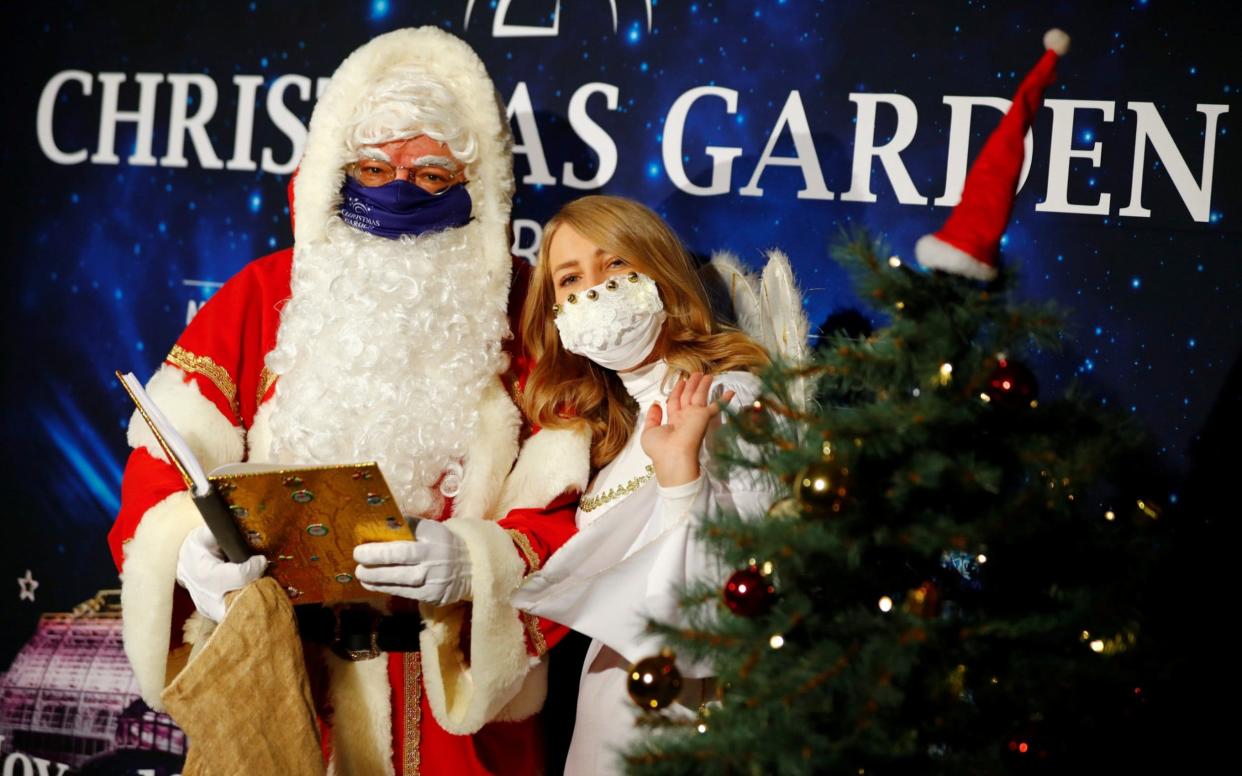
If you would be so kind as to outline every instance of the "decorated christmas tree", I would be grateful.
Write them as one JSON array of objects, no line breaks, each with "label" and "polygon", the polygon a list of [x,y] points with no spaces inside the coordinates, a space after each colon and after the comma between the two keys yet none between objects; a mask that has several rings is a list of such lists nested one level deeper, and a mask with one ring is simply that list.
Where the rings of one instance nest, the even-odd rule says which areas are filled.
[{"label": "decorated christmas tree", "polygon": [[[918,270],[863,232],[843,236],[833,255],[854,273],[858,295],[887,323],[873,333],[826,331],[810,362],[776,365],[765,377],[765,399],[733,416],[720,435],[718,466],[758,469],[789,484],[789,495],[759,521],[724,512],[704,516],[702,531],[732,574],[724,585],[687,590],[688,628],[652,623],[672,652],[642,660],[631,673],[630,688],[652,733],[625,756],[629,771],[640,774],[989,773],[1028,768],[1064,773],[1125,759],[1147,707],[1155,657],[1147,633],[1152,575],[1170,523],[1137,464],[1142,440],[1126,419],[1083,395],[1042,396],[1030,362],[1059,343],[1065,320],[1052,306],[1013,301],[1014,270],[994,261],[1021,165],[1022,138],[1067,40],[1050,32],[1044,57],[1020,87],[1013,106],[972,167],[961,203],[942,230],[919,241]],[[714,663],[717,673],[716,700],[700,707],[693,721],[659,713],[678,692],[673,655]],[[813,386],[815,401],[798,398]]]}]

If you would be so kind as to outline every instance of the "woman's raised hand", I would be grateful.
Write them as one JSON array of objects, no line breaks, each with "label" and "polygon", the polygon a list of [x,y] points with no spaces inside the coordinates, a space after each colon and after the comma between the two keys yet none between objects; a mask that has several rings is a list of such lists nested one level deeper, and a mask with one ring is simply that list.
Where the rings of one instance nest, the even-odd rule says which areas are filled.
[{"label": "woman's raised hand", "polygon": [[734,391],[727,391],[716,401],[708,401],[713,378],[709,375],[695,373],[678,380],[667,400],[668,416],[666,420],[659,404],[652,405],[646,416],[640,441],[643,450],[652,460],[657,482],[663,487],[672,487],[694,481],[699,475],[699,449],[712,421],[733,397]]}]

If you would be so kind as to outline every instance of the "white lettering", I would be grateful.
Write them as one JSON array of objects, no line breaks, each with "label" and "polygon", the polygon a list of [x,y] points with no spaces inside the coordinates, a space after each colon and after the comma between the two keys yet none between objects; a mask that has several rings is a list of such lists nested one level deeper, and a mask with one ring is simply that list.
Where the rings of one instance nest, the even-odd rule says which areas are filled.
[{"label": "white lettering", "polygon": [[531,172],[522,179],[522,183],[534,185],[555,185],[556,181],[552,176],[547,164],[537,126],[533,116],[534,112],[525,82],[518,82],[507,105],[507,118],[512,121],[516,119],[515,141],[511,151],[515,155],[522,154],[526,156]]},{"label": "white lettering", "polygon": [[311,83],[309,77],[293,74],[279,76],[272,84],[267,95],[266,104],[267,110],[273,122],[291,141],[292,147],[289,158],[284,162],[277,162],[270,147],[265,147],[262,152],[261,165],[264,172],[283,174],[291,173],[300,162],[305,145],[307,134],[306,128],[298,117],[288,109],[284,101],[284,94],[290,85],[296,86],[300,100],[306,101],[310,99]]},{"label": "white lettering", "polygon": [[597,93],[605,95],[607,110],[615,111],[618,105],[619,91],[617,87],[606,83],[594,82],[581,86],[572,96],[568,111],[568,119],[575,132],[599,157],[598,171],[590,179],[580,179],[574,172],[572,163],[566,162],[563,167],[562,180],[565,186],[581,190],[599,188],[607,184],[617,169],[618,157],[616,144],[608,134],[588,115],[586,107],[590,96]]},{"label": "white lettering", "polygon": [[119,159],[115,152],[115,136],[117,123],[124,121],[136,123],[134,153],[126,159],[131,166],[155,166],[157,161],[151,152],[152,147],[156,101],[156,88],[165,79],[161,73],[139,73],[134,76],[140,87],[139,104],[137,111],[122,111],[118,110],[119,86],[128,78],[124,73],[112,72],[101,72],[97,77],[103,88],[101,98],[100,123],[96,153],[89,159],[96,164],[119,164]]},{"label": "white lettering", "polygon": [[1035,205],[1035,211],[1089,214],[1108,214],[1110,205],[1111,194],[1102,193],[1094,205],[1068,203],[1068,184],[1071,159],[1077,157],[1090,159],[1093,167],[1100,167],[1102,142],[1094,142],[1090,150],[1073,150],[1074,114],[1077,109],[1101,111],[1104,122],[1113,121],[1114,102],[1108,101],[1047,99],[1044,104],[1053,111],[1053,123],[1050,142],[1047,190],[1044,202]]},{"label": "white lettering", "polygon": [[42,91],[37,109],[36,128],[37,139],[41,149],[47,158],[57,164],[66,165],[78,164],[87,160],[88,150],[82,149],[71,152],[62,151],[55,143],[53,125],[55,105],[63,85],[69,81],[75,81],[81,85],[84,96],[90,96],[93,82],[89,73],[78,70],[68,70],[58,73],[49,80]]},{"label": "white lettering", "polygon": [[[523,257],[533,266],[537,263],[542,237],[542,226],[538,221],[527,219],[513,219],[513,239],[510,251],[513,255]],[[530,242],[526,243],[523,238],[523,234],[529,231],[533,237]]]},{"label": "white lettering", "polygon": [[[901,94],[880,94],[850,93],[849,100],[858,104],[850,189],[841,196],[841,201],[876,202],[876,196],[871,190],[872,158],[878,158],[887,175],[900,204],[926,204],[927,200],[916,189],[899,154],[912,142],[917,126],[917,110],[912,100]],[[890,141],[880,146],[875,145],[876,106],[881,103],[892,105],[897,112],[897,126]]]},{"label": "white lettering", "polygon": [[[189,134],[196,154],[202,167],[206,169],[220,169],[225,166],[215,153],[204,126],[213,116],[217,107],[218,97],[216,83],[205,74],[169,74],[168,80],[172,87],[167,153],[160,161],[163,167],[185,168],[188,164],[184,152],[185,135]],[[193,116],[188,116],[190,86],[197,87],[201,103]]]},{"label": "white lettering", "polygon": [[[4,763],[3,776],[16,776],[20,773],[23,776],[34,776],[34,766],[29,757],[23,753],[17,752],[13,752],[7,756]],[[23,768],[20,772],[15,769],[19,765]]]},{"label": "white lettering", "polygon": [[[797,199],[831,200],[835,196],[826,187],[799,92],[795,90],[790,93],[770,135],[766,146],[748,184],[737,192],[743,196],[762,196],[762,189],[757,185],[764,170],[769,166],[788,166],[799,167],[803,173],[804,188],[797,192]],[[787,125],[795,146],[795,157],[775,157],[771,153]]]},{"label": "white lettering", "polygon": [[683,140],[685,123],[691,106],[702,97],[715,96],[724,100],[727,114],[731,115],[736,112],[738,94],[735,90],[713,86],[700,86],[681,94],[670,108],[664,125],[662,146],[663,164],[670,180],[680,191],[697,196],[708,196],[728,193],[730,188],[732,163],[743,151],[739,148],[708,146],[704,151],[713,161],[710,184],[702,187],[689,180],[683,165]]},{"label": "white lettering", "polygon": [[225,167],[230,170],[252,171],[258,168],[252,157],[252,143],[256,93],[263,80],[262,75],[239,75],[233,76],[233,83],[238,87],[237,107],[233,151],[232,157]]},{"label": "white lettering", "polygon": [[1170,177],[1178,193],[1195,221],[1210,222],[1211,196],[1218,117],[1229,111],[1229,106],[1221,104],[1198,104],[1195,109],[1205,115],[1204,146],[1200,177],[1200,183],[1196,183],[1185,159],[1178,149],[1154,105],[1149,102],[1129,102],[1126,107],[1136,114],[1136,136],[1133,160],[1130,203],[1118,212],[1119,216],[1150,217],[1150,210],[1142,206],[1142,191],[1145,174],[1145,158],[1146,146],[1149,141]]}]

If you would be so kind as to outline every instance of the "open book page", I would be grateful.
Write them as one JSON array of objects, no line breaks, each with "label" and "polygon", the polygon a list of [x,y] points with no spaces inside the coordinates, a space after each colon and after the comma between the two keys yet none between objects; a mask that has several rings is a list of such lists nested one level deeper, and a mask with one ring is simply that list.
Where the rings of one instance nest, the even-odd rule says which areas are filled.
[{"label": "open book page", "polygon": [[141,383],[132,372],[121,375],[118,371],[118,375],[124,387],[170,460],[187,479],[195,495],[204,497],[210,490],[210,483],[207,474],[187,443],[146,392]]}]

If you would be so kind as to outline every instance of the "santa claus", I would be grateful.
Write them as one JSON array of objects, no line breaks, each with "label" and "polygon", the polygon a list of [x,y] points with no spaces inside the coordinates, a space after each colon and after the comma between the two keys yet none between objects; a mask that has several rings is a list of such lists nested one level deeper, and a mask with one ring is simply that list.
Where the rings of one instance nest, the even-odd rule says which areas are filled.
[{"label": "santa claus", "polygon": [[[525,276],[507,250],[512,177],[508,123],[482,62],[464,42],[435,28],[386,33],[356,50],[336,71],[313,112],[304,158],[291,188],[295,246],[254,261],[224,285],[194,318],[146,388],[208,469],[230,462],[334,463],[377,460],[405,514],[422,517],[417,542],[392,544],[393,557],[359,555],[363,568],[381,570],[368,583],[396,594],[360,620],[329,611],[325,644],[303,643],[315,713],[324,730],[323,747],[336,774],[535,773],[541,766],[532,716],[542,703],[543,655],[564,630],[511,608],[508,595],[573,532],[572,495],[586,486],[588,438],[576,433],[546,430],[529,437],[518,451],[523,426],[511,392],[521,391],[525,361],[509,339],[511,299],[521,302]],[[122,577],[125,646],[145,701],[158,710],[166,685],[207,654],[231,615],[224,597],[263,575],[265,558],[227,564],[205,528],[180,478],[142,421],[130,422],[131,455],[123,481],[122,506],[109,540]],[[251,721],[265,713],[225,699],[224,708]],[[387,586],[384,568],[420,568],[419,574],[398,573]],[[421,607],[422,631],[405,611]],[[194,691],[210,695],[214,680]],[[270,720],[273,737],[285,721]],[[347,633],[361,620],[365,633]]]}]

